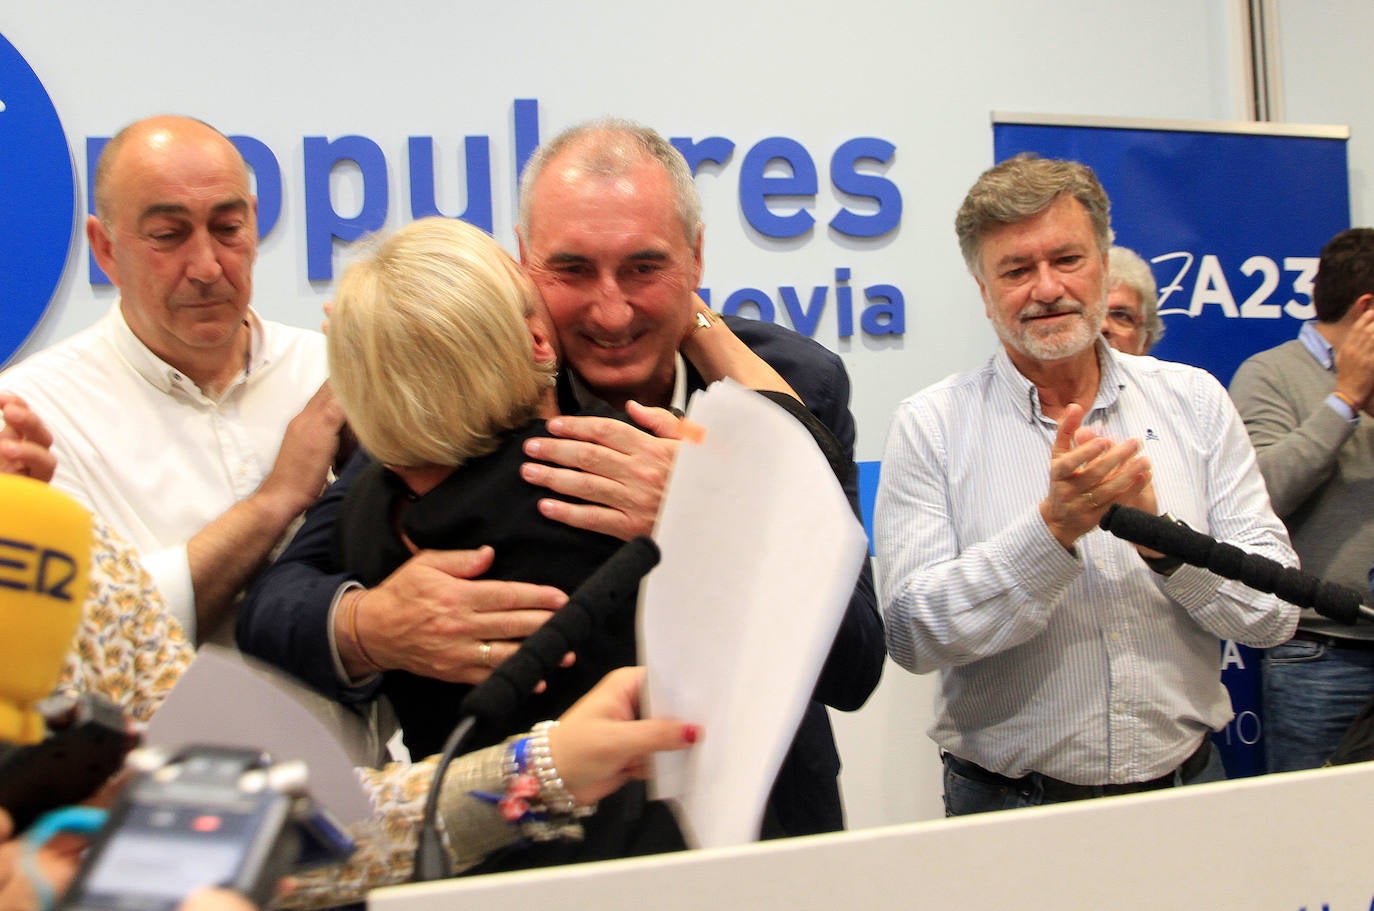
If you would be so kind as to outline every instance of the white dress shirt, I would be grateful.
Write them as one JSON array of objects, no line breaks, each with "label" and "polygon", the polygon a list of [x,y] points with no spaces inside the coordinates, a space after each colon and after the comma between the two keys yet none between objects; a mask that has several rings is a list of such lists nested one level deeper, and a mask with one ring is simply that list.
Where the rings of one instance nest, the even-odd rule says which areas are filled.
[{"label": "white dress shirt", "polygon": [[[1085,786],[1148,780],[1170,772],[1191,754],[1207,731],[1221,729],[1232,715],[1219,672],[1221,637],[1263,648],[1285,641],[1295,629],[1299,609],[1193,566],[1183,566],[1167,578],[1149,569],[1133,546],[1096,528],[1079,539],[1072,555],[1051,535],[1037,508],[1047,493],[1050,453],[1058,425],[1042,413],[1036,389],[1000,350],[982,369],[946,379],[903,401],[894,418],[885,453],[875,515],[876,557],[890,653],[899,664],[917,673],[942,673],[932,736],[944,750],[1012,778],[1033,771]],[[1283,525],[1272,512],[1251,445],[1225,391],[1209,374],[1189,366],[1118,354],[1099,340],[1100,388],[1084,424],[1115,440],[1140,439],[1151,466],[1158,508],[1213,536],[1290,565],[1297,565]]]},{"label": "white dress shirt", "polygon": [[299,413],[327,376],[324,338],[319,333],[262,320],[250,310],[251,351],[245,368],[217,400],[206,397],[194,383],[152,353],[130,330],[118,304],[92,327],[18,363],[0,375],[0,389],[20,394],[53,431],[57,470],[53,483],[102,517],[139,551],[174,615],[192,637],[195,630],[194,596],[186,547],[189,539],[238,501],[253,493],[272,468],[288,422]]}]

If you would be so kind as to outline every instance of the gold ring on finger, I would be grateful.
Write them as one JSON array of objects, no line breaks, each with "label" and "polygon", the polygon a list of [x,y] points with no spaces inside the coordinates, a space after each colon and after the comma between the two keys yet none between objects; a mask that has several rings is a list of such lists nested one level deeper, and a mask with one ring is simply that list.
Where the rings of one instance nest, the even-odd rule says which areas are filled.
[{"label": "gold ring on finger", "polygon": [[483,666],[489,668],[493,666],[492,661],[492,646],[490,642],[484,641],[479,643],[481,659]]}]

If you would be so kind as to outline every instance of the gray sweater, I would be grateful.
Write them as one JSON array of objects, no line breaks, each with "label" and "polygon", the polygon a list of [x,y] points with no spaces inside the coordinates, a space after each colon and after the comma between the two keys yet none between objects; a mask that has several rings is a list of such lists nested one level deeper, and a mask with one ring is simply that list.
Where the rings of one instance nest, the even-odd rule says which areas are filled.
[{"label": "gray sweater", "polygon": [[[1335,387],[1335,374],[1325,369],[1297,339],[1256,354],[1242,364],[1233,379],[1229,390],[1250,436],[1276,513],[1284,520],[1305,571],[1364,592],[1368,603],[1368,572],[1374,561],[1374,421],[1365,416],[1357,428],[1324,403]],[[1374,641],[1374,623],[1346,627],[1304,610],[1299,630]]]}]

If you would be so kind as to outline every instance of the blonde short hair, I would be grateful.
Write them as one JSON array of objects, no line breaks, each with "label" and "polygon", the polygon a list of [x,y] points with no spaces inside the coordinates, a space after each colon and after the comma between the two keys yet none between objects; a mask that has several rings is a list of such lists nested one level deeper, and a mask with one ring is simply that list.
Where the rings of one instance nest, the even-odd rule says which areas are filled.
[{"label": "blonde short hair", "polygon": [[346,269],[338,284],[326,336],[332,385],[361,444],[382,463],[403,467],[430,465],[454,466],[494,450],[502,434],[531,420],[554,374],[555,364],[534,362],[532,338],[525,318],[533,312],[537,291],[513,259],[485,232],[461,221],[434,217],[419,220],[374,243],[373,249]]}]

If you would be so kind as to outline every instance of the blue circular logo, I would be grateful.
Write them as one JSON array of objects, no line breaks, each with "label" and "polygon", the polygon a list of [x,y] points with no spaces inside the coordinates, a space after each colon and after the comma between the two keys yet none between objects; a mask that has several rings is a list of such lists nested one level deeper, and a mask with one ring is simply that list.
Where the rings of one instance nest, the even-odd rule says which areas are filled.
[{"label": "blue circular logo", "polygon": [[62,276],[71,245],[75,215],[75,178],[70,152],[57,112],[36,74],[16,49],[0,34],[0,365],[6,362],[31,334],[46,310]]}]

